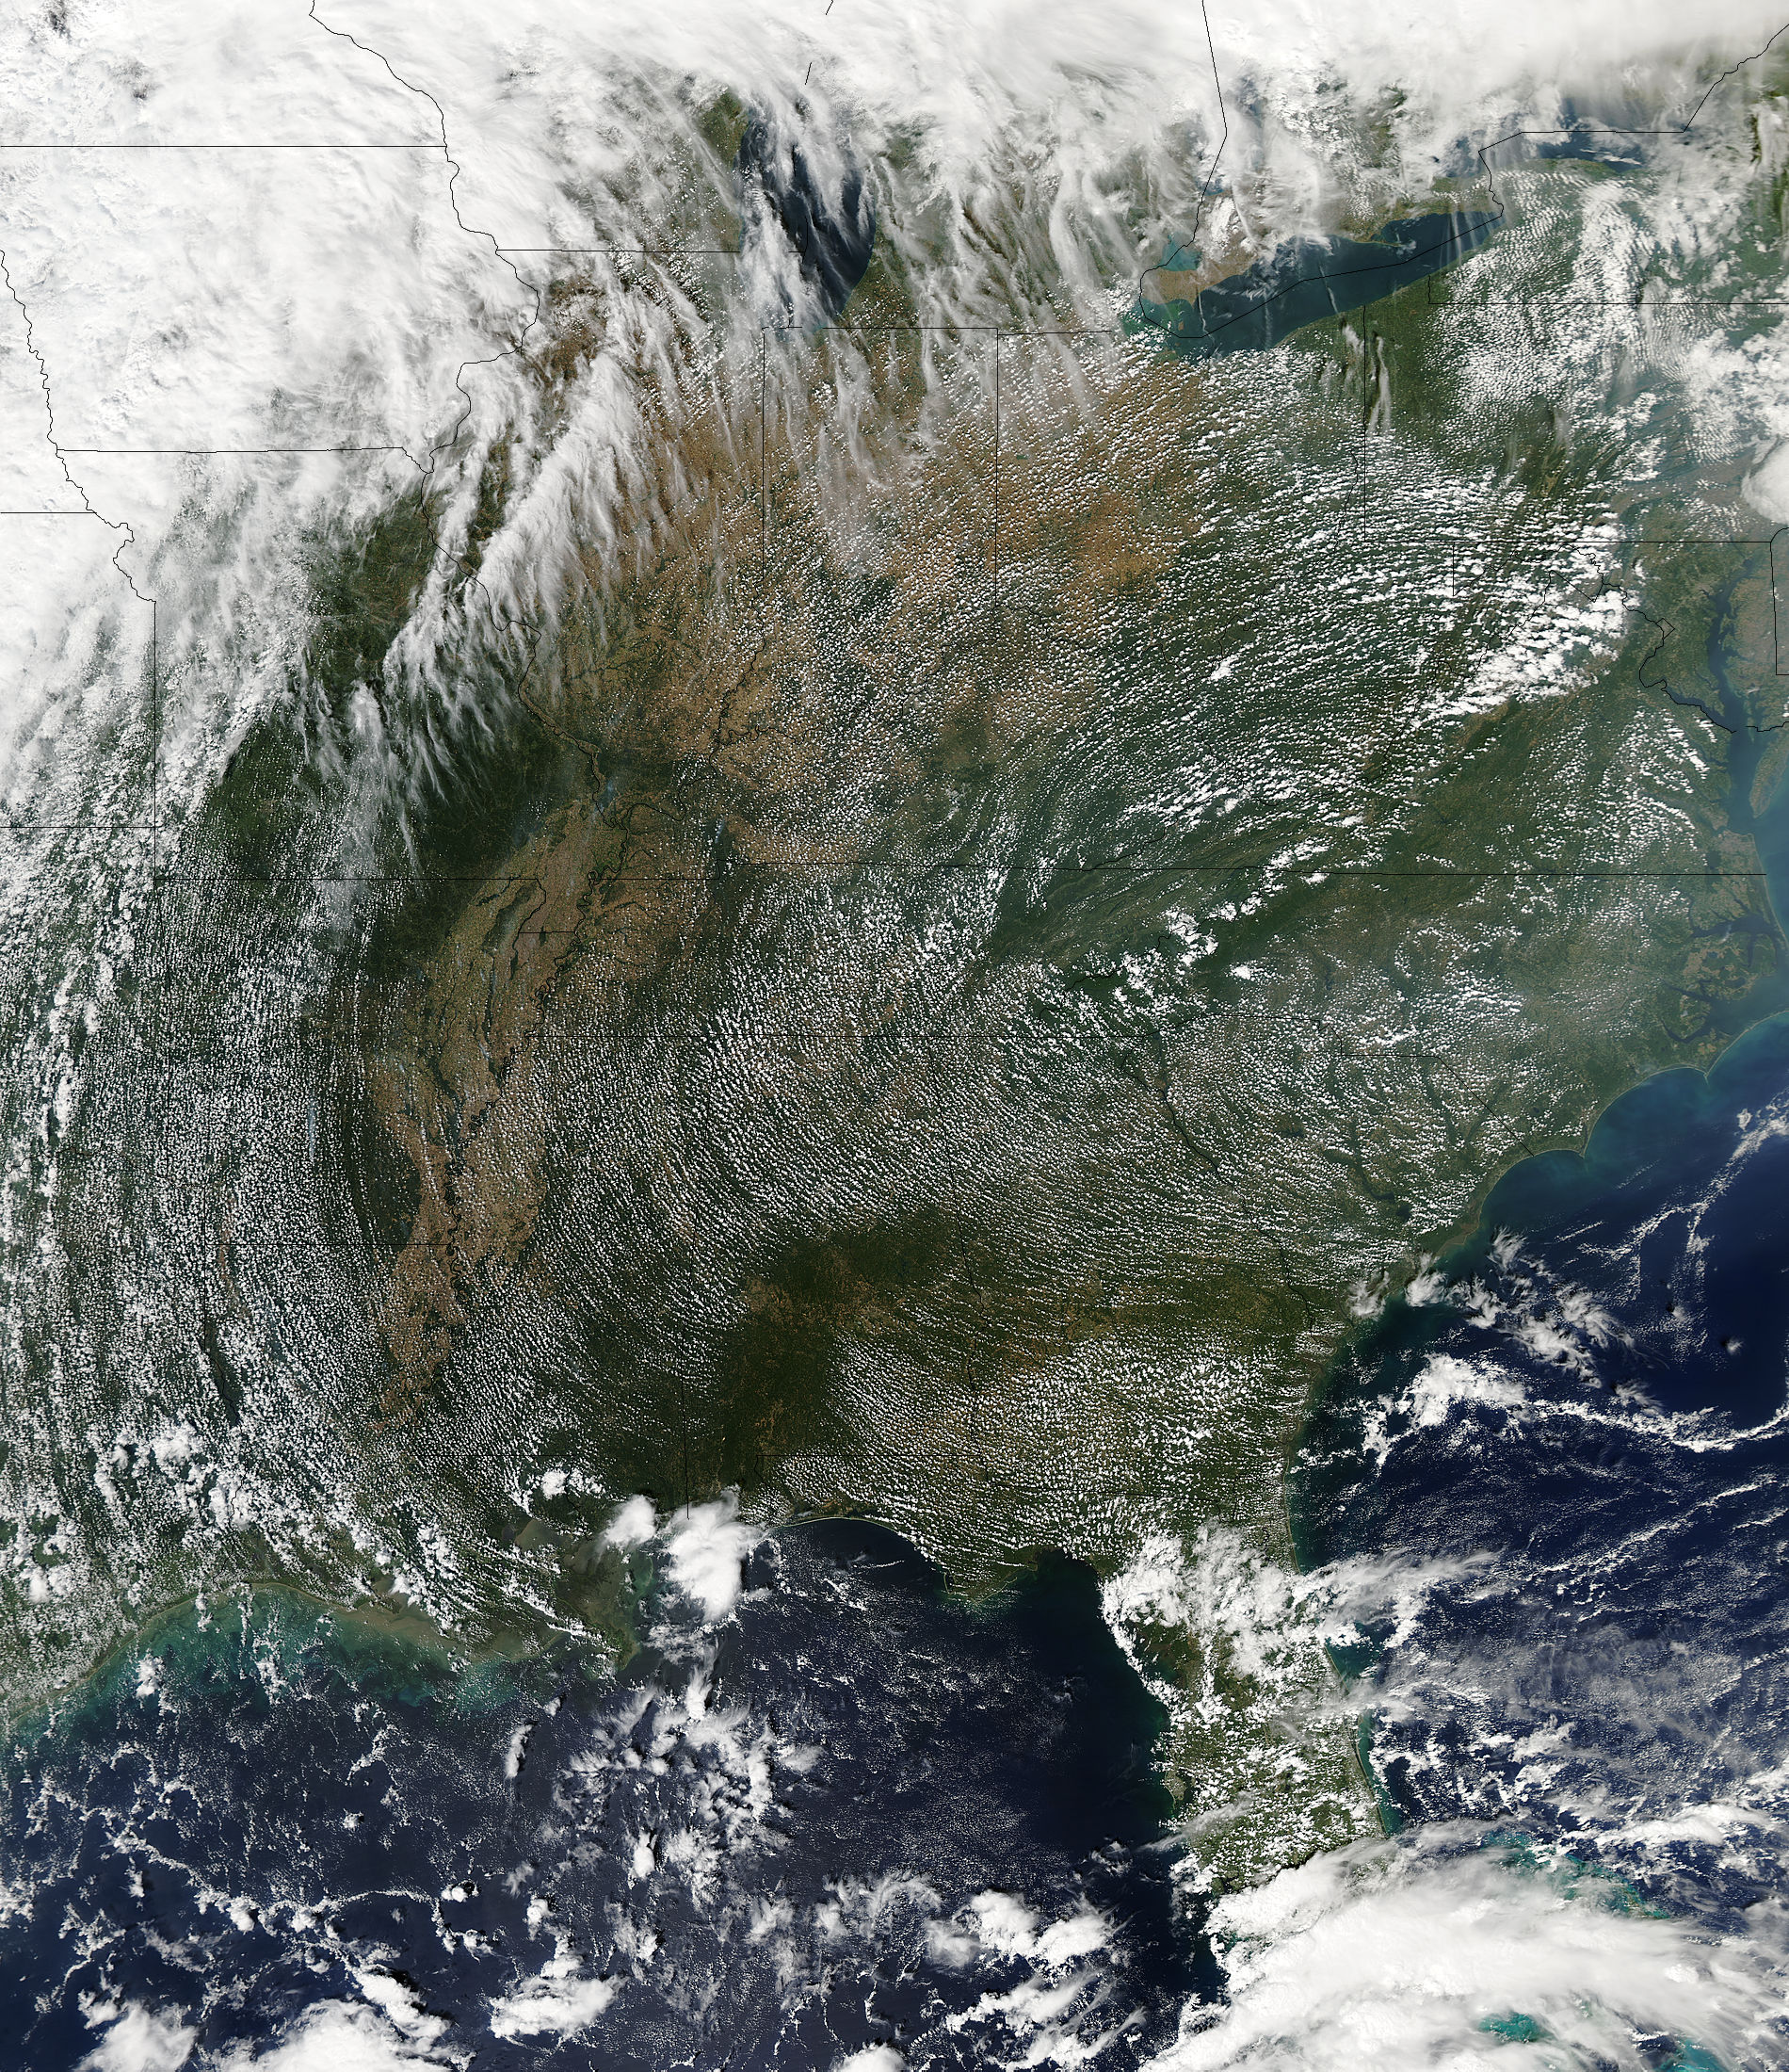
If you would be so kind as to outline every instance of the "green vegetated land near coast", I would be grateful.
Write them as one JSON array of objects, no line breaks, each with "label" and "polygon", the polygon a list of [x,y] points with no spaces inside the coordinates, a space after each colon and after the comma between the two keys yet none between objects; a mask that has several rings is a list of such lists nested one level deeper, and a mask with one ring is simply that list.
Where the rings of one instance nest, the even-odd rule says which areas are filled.
[{"label": "green vegetated land near coast", "polygon": [[[367,818],[368,770],[330,757],[442,552],[439,508],[402,501],[363,535],[317,542],[303,678],[234,754],[159,896],[153,977],[73,1126],[132,1153],[115,1172],[89,1157],[59,1207],[73,1265],[33,1327],[49,1428],[56,1335],[79,1344],[94,1399],[138,1407],[131,1549],[78,1619],[9,1621],[8,1675],[25,1692],[78,1670],[141,1609],[230,1575],[284,1581],[496,1649],[577,1627],[626,1647],[627,1581],[599,1532],[622,1495],[681,1505],[735,1488],[759,1517],[862,1508],[907,1531],[971,1594],[994,1589],[1045,1546],[1121,1573],[1151,1546],[1181,1564],[1284,1557],[1281,1469],[1305,1402],[1360,1319],[1467,1222],[1511,1160],[1582,1137],[1609,1098],[1661,1066],[1700,1063],[1789,996],[1754,837],[1784,761],[1769,554],[1726,482],[1669,468],[1684,329],[1639,307],[1586,316],[1569,297],[1600,168],[1563,162],[1505,175],[1505,227],[1461,268],[1268,353],[1194,362],[1144,336],[1008,337],[1000,351],[998,510],[989,340],[833,328],[716,375],[722,405],[671,417],[625,554],[594,538],[571,606],[492,631],[472,607],[452,678],[470,712],[405,826]],[[1342,1734],[1315,1718],[1325,1665],[1297,1622],[1265,1637],[1156,1596],[1124,1631],[1170,1708],[1169,1781],[1209,1862],[1231,1873],[1345,1837],[1372,1818]],[[620,291],[593,278],[556,283],[530,364],[547,402],[572,396]],[[498,447],[458,562],[470,607],[523,461]],[[77,1235],[96,1212],[154,1231],[135,1305]],[[881,259],[850,309],[865,327],[912,309],[900,264]],[[151,1436],[178,1417],[215,1475],[170,1479]],[[107,1530],[89,1461],[62,1497],[76,1533]]]}]

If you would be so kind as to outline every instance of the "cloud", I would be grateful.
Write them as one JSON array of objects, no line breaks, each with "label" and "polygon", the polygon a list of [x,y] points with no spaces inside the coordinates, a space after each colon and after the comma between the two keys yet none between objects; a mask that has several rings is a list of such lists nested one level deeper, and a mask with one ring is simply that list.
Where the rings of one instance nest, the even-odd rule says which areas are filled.
[{"label": "cloud", "polygon": [[415,2072],[415,2068],[444,2063],[424,2044],[410,2042],[368,2008],[338,2001],[323,2001],[303,2012],[286,2034],[264,2049],[241,2047],[216,2063],[216,2072]]},{"label": "cloud", "polygon": [[637,1495],[623,1502],[601,1536],[604,1544],[624,1550],[645,1544],[653,1537],[656,1528],[654,1510],[651,1498]]},{"label": "cloud", "polygon": [[1782,1973],[1769,1921],[1757,1937],[1714,1940],[1688,1923],[1611,1906],[1608,1886],[1549,1878],[1545,1865],[1514,1860],[1462,1831],[1430,1833],[1411,1846],[1364,1844],[1315,1860],[1217,1903],[1210,1928],[1227,1955],[1228,2006],[1188,2008],[1179,2043],[1153,2061],[1155,2072],[1231,2072],[1269,2064],[1279,2072],[1334,2072],[1370,2063],[1380,2072],[1484,2063],[1507,2047],[1490,2023],[1515,2020],[1548,2039],[1548,2064],[1641,2067],[1636,2034],[1671,2035],[1715,2051],[1725,2062],[1749,2062],[1781,2008]]},{"label": "cloud", "polygon": [[731,1494],[717,1501],[687,1508],[669,1521],[666,1532],[669,1576],[676,1587],[700,1605],[706,1620],[713,1623],[724,1618],[737,1601],[743,1586],[743,1562],[749,1550],[762,1535],[757,1530],[739,1521],[736,1495]]},{"label": "cloud", "polygon": [[176,2072],[189,2061],[197,2032],[173,2011],[153,2011],[137,2003],[128,2003],[121,2010],[113,2010],[98,2017],[111,2022],[102,2042],[81,2061],[76,2072]]},{"label": "cloud", "polygon": [[609,2006],[619,1989],[616,1981],[580,1976],[574,1959],[562,1954],[548,1962],[542,1972],[491,2006],[490,2022],[492,2032],[502,2038],[544,2034],[569,2035],[588,2027]]}]

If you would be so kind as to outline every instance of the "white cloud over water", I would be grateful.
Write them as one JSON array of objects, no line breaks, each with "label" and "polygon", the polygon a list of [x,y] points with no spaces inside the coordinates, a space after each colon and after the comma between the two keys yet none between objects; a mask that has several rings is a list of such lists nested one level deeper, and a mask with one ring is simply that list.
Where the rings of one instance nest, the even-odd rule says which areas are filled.
[{"label": "white cloud over water", "polygon": [[[1184,6],[710,6],[411,5],[93,3],[71,8],[66,36],[21,11],[0,32],[20,151],[0,162],[0,237],[13,294],[0,296],[0,436],[8,543],[29,575],[0,598],[0,763],[13,805],[40,803],[107,717],[137,699],[153,593],[171,689],[168,767],[192,797],[257,704],[281,692],[301,622],[304,529],[366,518],[399,491],[433,478],[463,522],[481,443],[513,429],[527,488],[484,578],[503,609],[552,605],[555,560],[573,535],[600,541],[652,431],[642,394],[669,366],[673,316],[643,294],[626,302],[549,435],[513,351],[530,333],[541,246],[625,244],[666,219],[696,106],[722,86],[785,112],[804,94],[816,150],[847,134],[866,159],[906,134],[942,223],[994,187],[1036,223],[1067,299],[1107,303],[1163,221],[1185,221],[1224,124],[1201,12]],[[1769,2007],[1765,1942],[1714,1949],[1677,1925],[1598,1910],[1489,1856],[1357,1851],[1224,1902],[1233,2004],[1168,2060],[1175,2066],[1521,2064],[1481,2024],[1517,2013],[1546,2028],[1560,2050],[1635,2064],[1634,2026],[1668,2027],[1742,2053]],[[1560,89],[1652,94],[1665,110],[1687,111],[1717,28],[1725,57],[1741,57],[1780,25],[1774,8],[1739,0],[1687,25],[1682,7],[1620,0],[1401,8],[1217,4],[1209,18],[1250,234],[1264,239],[1321,221],[1333,173],[1305,117],[1336,80],[1363,105],[1394,83],[1408,89],[1400,138],[1422,174],[1523,112],[1555,113]],[[1225,1544],[1185,1554],[1167,1541],[1143,1548],[1107,1593],[1116,1623],[1163,1616],[1222,1637],[1247,1675],[1296,1685],[1311,1632],[1291,1580]],[[437,2037],[386,1983],[361,1982],[377,2007],[325,2003],[278,2044],[226,2066],[364,2072],[430,2062]],[[722,1501],[663,1521],[666,1575],[710,1624],[732,1611],[756,1532]],[[492,2006],[495,2033],[552,2037],[588,2028],[617,1988],[556,1959]],[[950,1934],[1050,1969],[1097,1950],[1095,1916],[1040,1927],[1018,1901],[991,1895]],[[87,2061],[89,2072],[169,2072],[190,2058],[195,2032],[135,2006],[113,2017]],[[1704,377],[1733,411],[1732,439],[1789,435],[1761,413],[1781,360],[1708,357]],[[1410,1406],[1419,1426],[1509,1384],[1434,1362]],[[930,293],[962,310],[994,290],[949,242]],[[1756,460],[1749,494],[1769,517],[1789,514],[1781,446]],[[653,1536],[652,1506],[635,1498],[609,1531],[623,1547]],[[761,1810],[768,1758],[740,1754],[747,1810]],[[752,330],[750,268],[740,268],[736,316]],[[473,436],[466,461],[444,447],[464,412]]]},{"label": "white cloud over water", "polygon": [[207,2061],[205,2072],[414,2072],[417,2067],[449,2063],[424,2043],[411,2041],[367,2008],[331,1999],[306,2010],[282,2036],[264,2049],[237,2048],[222,2059]]},{"label": "white cloud over water", "polygon": [[743,1565],[749,1549],[762,1536],[761,1530],[740,1521],[736,1493],[713,1502],[687,1507],[669,1517],[665,1528],[669,1577],[677,1588],[700,1606],[709,1623],[723,1619],[737,1601],[743,1587]]},{"label": "white cloud over water", "polygon": [[1417,2072],[1418,2067],[1616,2067],[1639,2072],[1658,2061],[1642,2044],[1667,2036],[1694,2043],[1731,2067],[1781,2062],[1785,1972],[1781,1910],[1761,1909],[1751,1936],[1716,1939],[1683,1922],[1628,1909],[1613,1881],[1575,1880],[1563,1865],[1523,1858],[1459,1831],[1429,1835],[1411,1846],[1367,1844],[1321,1858],[1218,1902],[1211,1926],[1226,1954],[1230,2005],[1189,2008],[1179,2043],[1155,2060],[1155,2072],[1215,2072],[1269,2064],[1284,2072]]},{"label": "white cloud over water", "polygon": [[176,2072],[189,2061],[198,2031],[170,2011],[154,2011],[135,2002],[89,2012],[89,2020],[107,2024],[102,2042],[82,2061],[77,2072]]},{"label": "white cloud over water", "polygon": [[908,2060],[893,2045],[878,2044],[841,2059],[834,2068],[834,2072],[903,2072]]},{"label": "white cloud over water", "polygon": [[588,2028],[607,2009],[618,1989],[616,1982],[584,1976],[574,1956],[562,1952],[547,1963],[540,1972],[492,2005],[489,2021],[493,2033],[502,2038],[571,2035]]}]

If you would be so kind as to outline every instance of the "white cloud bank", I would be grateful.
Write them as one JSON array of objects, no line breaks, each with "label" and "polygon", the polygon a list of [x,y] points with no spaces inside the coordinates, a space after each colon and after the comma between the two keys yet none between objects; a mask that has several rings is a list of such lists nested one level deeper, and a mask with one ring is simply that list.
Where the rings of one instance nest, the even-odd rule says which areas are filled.
[{"label": "white cloud bank", "polygon": [[1752,1936],[1716,1940],[1683,1921],[1621,1910],[1609,1885],[1549,1877],[1543,1865],[1511,1864],[1497,1848],[1447,1853],[1445,1837],[1432,1833],[1415,1847],[1365,1844],[1314,1861],[1218,1902],[1210,1925],[1226,1955],[1230,2005],[1188,2008],[1179,2043],[1154,2061],[1154,2072],[1231,2072],[1270,2064],[1280,2072],[1417,2072],[1418,2067],[1616,2067],[1636,2072],[1657,2062],[1640,2047],[1644,2036],[1675,2035],[1734,2065],[1780,2062],[1784,1981],[1781,1911],[1761,1908]]},{"label": "white cloud bank", "polygon": [[206,2064],[204,2072],[410,2072],[448,2062],[436,2054],[426,2042],[407,2038],[368,2008],[340,2001],[324,2001],[305,2011],[281,2038],[260,2051],[245,2047]]},{"label": "white cloud bank", "polygon": [[102,2042],[79,2063],[78,2072],[176,2072],[189,2061],[198,2032],[172,2011],[153,2011],[135,2002],[89,2012],[88,2019],[93,2024],[107,2024]]},{"label": "white cloud bank", "polygon": [[[1182,220],[1222,125],[1201,11],[1179,5],[907,5],[816,9],[809,2],[475,6],[294,0],[85,0],[56,31],[46,13],[17,11],[0,29],[15,149],[0,154],[0,244],[17,299],[0,293],[0,436],[10,510],[100,512],[103,521],[24,522],[25,595],[0,627],[0,742],[78,679],[84,614],[128,616],[129,593],[89,565],[110,557],[163,607],[162,643],[170,661],[240,637],[233,693],[245,706],[277,684],[280,641],[302,601],[293,559],[299,526],[368,510],[432,470],[463,411],[478,442],[530,418],[512,349],[532,329],[542,246],[597,247],[653,236],[685,176],[694,109],[724,86],[773,110],[802,100],[815,150],[837,128],[872,161],[898,132],[911,141],[944,216],[994,182],[1018,183],[1072,293],[1140,259],[1135,212]],[[1781,24],[1771,7],[1740,0],[1694,18],[1665,5],[1323,6],[1290,0],[1243,9],[1218,2],[1210,14],[1217,68],[1234,103],[1285,113],[1232,138],[1230,169],[1290,220],[1311,210],[1325,178],[1323,140],[1292,119],[1341,80],[1362,105],[1395,81],[1407,93],[1398,134],[1415,170],[1521,108],[1555,106],[1558,90],[1654,93],[1683,113],[1713,65],[1755,51]],[[566,431],[582,449],[540,523],[558,526],[575,505],[593,526],[619,453],[640,435],[619,363]],[[490,583],[527,582],[540,555],[497,553]],[[173,769],[186,737],[171,716]]]},{"label": "white cloud bank", "polygon": [[607,2009],[619,1987],[615,1981],[583,1976],[574,1957],[562,1953],[546,1963],[540,1972],[492,2005],[489,2019],[492,2032],[502,2038],[572,2035],[588,2028]]},{"label": "white cloud bank", "polygon": [[751,1546],[763,1536],[761,1530],[740,1521],[736,1493],[716,1501],[685,1508],[667,1520],[666,1530],[669,1573],[674,1585],[700,1607],[707,1622],[716,1623],[731,1612],[743,1589],[743,1564]]}]

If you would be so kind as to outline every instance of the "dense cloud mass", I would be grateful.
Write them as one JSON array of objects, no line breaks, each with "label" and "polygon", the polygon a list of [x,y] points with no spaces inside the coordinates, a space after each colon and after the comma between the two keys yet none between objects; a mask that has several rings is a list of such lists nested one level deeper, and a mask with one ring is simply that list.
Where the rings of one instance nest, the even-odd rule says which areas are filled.
[{"label": "dense cloud mass", "polygon": [[[13,565],[0,599],[0,997],[11,1068],[0,1085],[0,1707],[15,1728],[0,1905],[43,2071],[603,2062],[904,2067],[972,2064],[1765,2066],[1781,2057],[1781,1345],[1770,1212],[1782,1060],[1733,1041],[1784,1007],[1781,523],[1789,512],[1789,28],[1752,5],[1173,8],[55,4],[0,24],[0,513]],[[192,1763],[228,1770],[241,1831],[211,1821]]]}]

